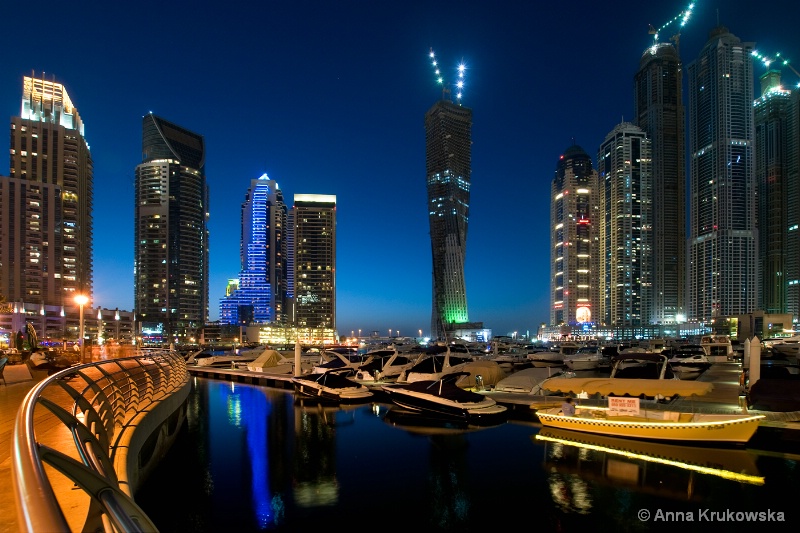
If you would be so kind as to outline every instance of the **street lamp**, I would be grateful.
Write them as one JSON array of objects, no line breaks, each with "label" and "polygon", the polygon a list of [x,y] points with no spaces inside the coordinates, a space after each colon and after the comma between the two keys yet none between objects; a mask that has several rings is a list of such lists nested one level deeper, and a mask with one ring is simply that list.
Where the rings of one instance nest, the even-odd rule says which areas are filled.
[{"label": "street lamp", "polygon": [[84,361],[84,333],[85,335],[84,326],[84,307],[88,302],[88,296],[81,294],[75,296],[74,300],[77,305],[79,305],[79,331],[80,353],[80,358],[82,364]]}]

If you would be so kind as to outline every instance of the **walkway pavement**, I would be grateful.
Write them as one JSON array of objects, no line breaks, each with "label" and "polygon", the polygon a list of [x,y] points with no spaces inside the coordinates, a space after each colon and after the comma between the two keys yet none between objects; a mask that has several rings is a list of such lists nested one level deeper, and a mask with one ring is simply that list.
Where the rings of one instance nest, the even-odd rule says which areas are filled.
[{"label": "walkway pavement", "polygon": [[5,386],[0,380],[0,485],[3,489],[0,499],[0,533],[15,533],[19,531],[15,499],[13,495],[13,484],[11,472],[11,443],[16,415],[19,408],[28,392],[38,383],[32,376],[26,365],[14,365],[4,367]]}]

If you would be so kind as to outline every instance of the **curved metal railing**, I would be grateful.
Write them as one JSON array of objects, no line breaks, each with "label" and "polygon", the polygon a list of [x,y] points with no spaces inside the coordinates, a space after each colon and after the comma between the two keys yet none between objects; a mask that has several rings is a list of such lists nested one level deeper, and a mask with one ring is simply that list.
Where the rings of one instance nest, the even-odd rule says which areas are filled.
[{"label": "curved metal railing", "polygon": [[[25,398],[16,417],[12,447],[12,470],[20,531],[35,532],[80,530],[93,523],[108,531],[156,531],[156,527],[121,486],[113,462],[118,437],[129,423],[155,403],[178,391],[188,383],[189,377],[183,357],[173,350],[141,350],[137,356],[102,361],[70,368],[48,377],[32,389]],[[82,490],[55,490],[76,486]]]}]

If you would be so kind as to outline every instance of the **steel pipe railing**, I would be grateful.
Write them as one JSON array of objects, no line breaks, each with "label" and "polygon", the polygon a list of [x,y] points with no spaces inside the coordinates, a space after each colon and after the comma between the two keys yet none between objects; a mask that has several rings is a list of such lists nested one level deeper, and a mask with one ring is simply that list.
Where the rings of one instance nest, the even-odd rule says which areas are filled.
[{"label": "steel pipe railing", "polygon": [[[33,533],[44,531],[71,531],[70,521],[62,508],[45,465],[72,480],[89,498],[89,505],[104,527],[119,532],[155,531],[156,527],[125,491],[121,489],[113,464],[115,435],[141,412],[187,385],[189,378],[184,358],[175,351],[152,349],[140,351],[136,356],[90,363],[69,368],[50,376],[34,387],[24,399],[16,418],[12,446],[12,473],[20,530]],[[71,434],[75,450],[56,449],[42,442],[42,436],[36,433],[37,420],[41,424],[42,407],[47,411],[47,428],[52,427],[51,421],[56,420]]]}]

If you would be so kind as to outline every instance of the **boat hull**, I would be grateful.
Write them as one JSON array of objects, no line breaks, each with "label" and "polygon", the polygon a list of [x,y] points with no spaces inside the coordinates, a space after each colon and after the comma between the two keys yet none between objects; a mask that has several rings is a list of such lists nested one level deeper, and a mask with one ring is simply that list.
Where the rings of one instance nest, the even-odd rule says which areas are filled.
[{"label": "boat hull", "polygon": [[506,415],[507,407],[498,404],[488,397],[481,401],[464,403],[440,398],[434,399],[427,395],[404,389],[385,385],[383,389],[394,404],[409,410],[426,413],[430,415],[447,418],[462,420],[466,422],[476,424],[495,420]]},{"label": "boat hull", "polygon": [[757,429],[764,416],[706,415],[701,421],[674,421],[666,420],[660,421],[639,417],[612,417],[602,418],[578,416],[565,416],[557,413],[558,409],[547,409],[536,413],[543,426],[618,437],[655,440],[703,442],[736,443],[742,444],[748,442]]}]

